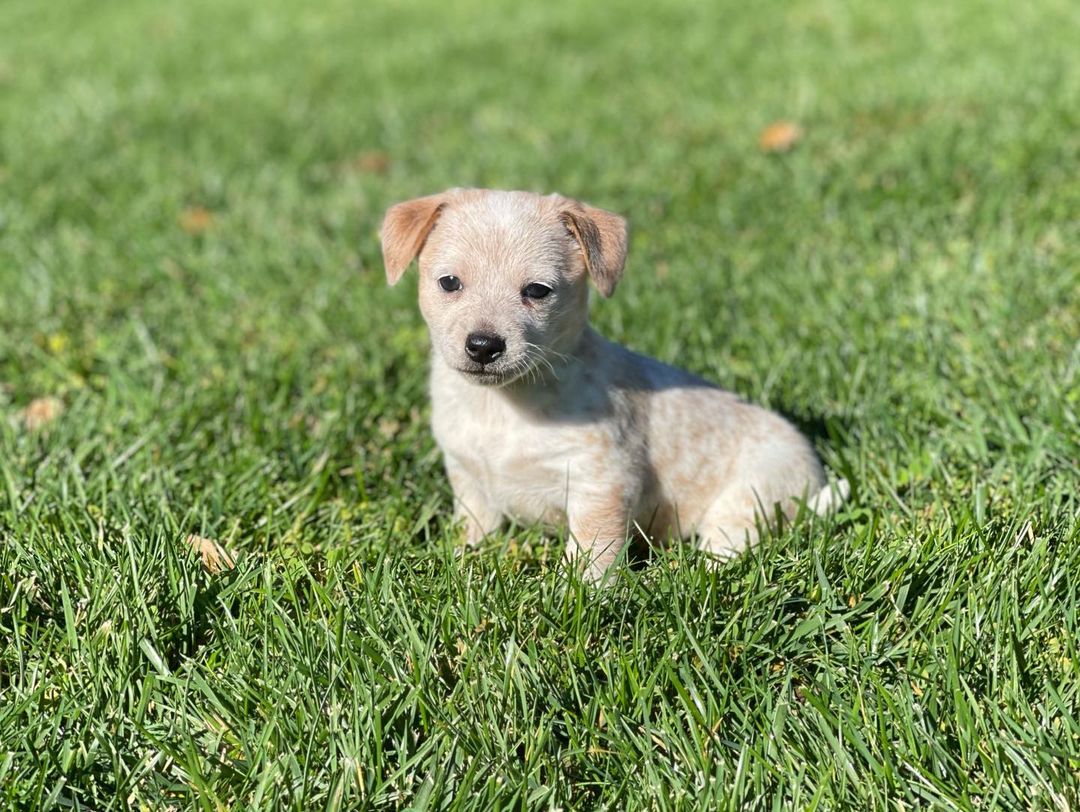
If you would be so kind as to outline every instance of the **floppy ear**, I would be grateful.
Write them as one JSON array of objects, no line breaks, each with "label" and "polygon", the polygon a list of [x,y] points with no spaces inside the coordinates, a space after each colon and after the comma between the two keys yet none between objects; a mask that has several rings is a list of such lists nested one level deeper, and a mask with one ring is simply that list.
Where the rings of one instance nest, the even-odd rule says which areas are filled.
[{"label": "floppy ear", "polygon": [[380,231],[382,250],[387,279],[390,285],[396,284],[410,264],[419,254],[446,201],[446,195],[442,193],[395,204],[386,211]]},{"label": "floppy ear", "polygon": [[580,246],[588,273],[599,291],[605,297],[611,296],[623,272],[627,253],[628,231],[626,220],[619,215],[575,201],[570,201],[560,214],[567,229]]}]

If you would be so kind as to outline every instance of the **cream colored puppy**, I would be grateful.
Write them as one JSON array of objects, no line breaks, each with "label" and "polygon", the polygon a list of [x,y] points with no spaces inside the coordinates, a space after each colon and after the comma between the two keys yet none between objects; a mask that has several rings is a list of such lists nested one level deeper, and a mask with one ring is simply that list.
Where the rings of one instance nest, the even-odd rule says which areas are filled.
[{"label": "cream colored puppy", "polygon": [[622,273],[627,252],[627,226],[620,216],[556,195],[459,189],[394,205],[387,212],[380,232],[388,282],[395,285],[414,258],[419,257],[419,301],[435,349],[431,373],[433,425],[469,541],[474,544],[509,516],[525,523],[569,524],[568,558],[582,556],[586,574],[596,579],[606,571],[635,528],[655,538],[696,534],[706,550],[723,557],[735,555],[756,539],[758,522],[774,519],[776,507],[791,517],[802,500],[822,514],[848,495],[846,481],[829,488],[821,465],[807,440],[786,421],[688,373],[634,353],[601,337],[588,326],[588,278],[606,298],[611,295]]}]

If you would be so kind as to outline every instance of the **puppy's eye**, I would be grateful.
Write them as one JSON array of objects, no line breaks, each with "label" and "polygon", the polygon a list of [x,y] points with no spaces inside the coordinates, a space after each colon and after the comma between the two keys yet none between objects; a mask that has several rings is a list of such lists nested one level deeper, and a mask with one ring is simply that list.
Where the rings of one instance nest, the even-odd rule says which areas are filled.
[{"label": "puppy's eye", "polygon": [[543,299],[550,293],[552,289],[545,285],[538,283],[532,283],[522,288],[522,294],[525,298],[534,299]]},{"label": "puppy's eye", "polygon": [[438,279],[438,283],[443,290],[447,292],[454,292],[462,289],[462,285],[461,280],[457,277],[452,275],[444,275]]}]

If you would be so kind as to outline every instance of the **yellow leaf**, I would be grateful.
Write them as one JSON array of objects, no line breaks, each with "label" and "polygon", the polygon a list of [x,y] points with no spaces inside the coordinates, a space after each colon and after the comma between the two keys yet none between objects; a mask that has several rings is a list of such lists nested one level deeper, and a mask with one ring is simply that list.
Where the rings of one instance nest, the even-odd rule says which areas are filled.
[{"label": "yellow leaf", "polygon": [[385,175],[388,171],[391,164],[390,156],[386,152],[378,150],[368,150],[357,155],[350,163],[353,168],[363,173],[368,174]]},{"label": "yellow leaf", "polygon": [[212,226],[214,218],[212,212],[201,206],[196,206],[185,209],[179,216],[178,221],[182,229],[187,233],[191,235],[197,235],[202,233]]},{"label": "yellow leaf", "polygon": [[798,125],[790,121],[777,121],[766,127],[759,136],[759,148],[765,152],[786,152],[795,146],[801,138],[803,133]]},{"label": "yellow leaf", "polygon": [[27,429],[32,430],[40,429],[55,420],[63,411],[63,403],[55,397],[42,397],[33,400],[20,414],[20,418]]},{"label": "yellow leaf", "polygon": [[185,540],[188,546],[201,557],[203,565],[210,573],[216,574],[226,570],[232,570],[235,566],[234,558],[215,540],[189,533]]}]

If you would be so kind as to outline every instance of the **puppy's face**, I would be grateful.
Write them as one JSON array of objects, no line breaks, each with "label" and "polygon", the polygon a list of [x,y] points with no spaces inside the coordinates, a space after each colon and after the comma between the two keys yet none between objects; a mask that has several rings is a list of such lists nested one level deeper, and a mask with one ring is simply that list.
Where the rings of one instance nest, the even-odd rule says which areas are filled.
[{"label": "puppy's face", "polygon": [[388,211],[381,234],[389,282],[395,283],[414,256],[419,256],[419,300],[435,349],[445,363],[477,384],[504,385],[551,364],[563,354],[571,352],[587,321],[588,277],[592,277],[603,294],[611,294],[622,270],[626,248],[626,223],[615,215],[557,196],[543,197],[529,193],[474,190],[453,191],[396,205]]}]

